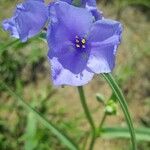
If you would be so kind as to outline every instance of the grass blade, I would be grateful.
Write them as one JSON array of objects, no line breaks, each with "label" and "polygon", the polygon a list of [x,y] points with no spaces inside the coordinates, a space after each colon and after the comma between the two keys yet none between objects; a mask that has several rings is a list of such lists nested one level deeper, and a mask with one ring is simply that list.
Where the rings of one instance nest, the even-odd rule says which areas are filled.
[{"label": "grass blade", "polygon": [[110,73],[106,73],[102,74],[103,76],[106,80],[110,86],[112,90],[116,96],[119,102],[123,112],[126,119],[126,123],[127,122],[131,137],[132,145],[133,149],[132,147],[133,150],[137,150],[136,138],[134,129],[132,121],[129,113],[127,104],[122,92],[118,85],[115,81],[113,77]]},{"label": "grass blade", "polygon": [[63,133],[54,125],[45,118],[38,112],[28,104],[18,95],[14,92],[4,83],[1,84],[7,89],[7,90],[11,96],[12,96],[21,102],[24,106],[24,107],[34,114],[41,123],[51,131],[54,135],[58,137],[58,139],[60,139],[64,145],[65,145],[71,150],[78,150],[77,144],[76,146],[73,141],[67,136]]},{"label": "grass blade", "polygon": [[10,47],[19,42],[19,40],[17,39],[15,40],[14,40],[1,47],[0,48],[0,54],[1,54],[9,47]]},{"label": "grass blade", "polygon": [[25,142],[24,149],[27,150],[34,150],[37,146],[39,141],[37,137],[37,123],[38,125],[37,119],[33,113],[31,112],[29,112],[27,120],[26,133],[25,131],[24,138]]},{"label": "grass blade", "polygon": [[[128,138],[126,139],[130,138],[130,134],[128,128],[114,127],[106,127],[102,129],[103,133],[102,135],[101,133],[102,138],[107,138],[111,139],[116,138]],[[150,142],[150,129],[148,128],[137,128],[136,130],[135,128],[136,137],[138,141],[145,141]]]}]

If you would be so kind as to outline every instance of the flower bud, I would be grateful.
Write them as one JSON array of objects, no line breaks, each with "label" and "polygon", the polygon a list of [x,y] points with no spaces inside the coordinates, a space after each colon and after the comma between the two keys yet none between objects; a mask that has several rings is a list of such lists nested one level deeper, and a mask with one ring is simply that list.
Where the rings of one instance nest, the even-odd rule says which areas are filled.
[{"label": "flower bud", "polygon": [[110,99],[107,103],[105,109],[105,113],[108,115],[116,115],[117,111],[117,107],[116,102],[113,101],[115,100]]},{"label": "flower bud", "polygon": [[103,95],[99,93],[97,93],[96,96],[97,101],[103,104],[105,104],[104,98],[105,99]]}]

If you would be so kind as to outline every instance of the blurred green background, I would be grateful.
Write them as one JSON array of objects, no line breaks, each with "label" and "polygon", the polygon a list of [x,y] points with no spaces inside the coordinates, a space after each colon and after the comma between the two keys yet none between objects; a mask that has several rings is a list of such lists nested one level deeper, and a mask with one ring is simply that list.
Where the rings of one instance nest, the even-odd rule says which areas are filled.
[{"label": "blurred green background", "polygon": [[[47,59],[47,44],[39,38],[30,39],[27,43],[23,43],[17,42],[8,47],[5,46],[16,39],[10,38],[9,34],[4,31],[0,28],[0,80],[7,84],[27,102],[60,129],[69,135],[77,143],[81,145],[87,141],[87,145],[89,143],[85,133],[89,128],[88,124],[83,114],[76,87],[71,87],[57,88],[53,86],[50,77],[50,68]],[[149,71],[150,67],[150,0],[98,0],[98,6],[103,13],[105,17],[120,20],[124,27],[122,42],[119,48],[117,56],[116,66],[113,73],[121,88],[122,88],[128,103],[130,111],[134,121],[135,127],[146,127],[150,128],[150,75]],[[2,85],[0,85],[0,150],[67,150],[67,148],[50,132],[37,120],[33,114],[28,111],[13,97],[8,93]],[[93,80],[85,87],[85,91],[88,102],[96,123],[100,121],[104,111],[104,107],[96,99],[96,94],[99,93],[107,100],[111,94],[111,90],[104,80],[98,76],[95,76]],[[130,150],[129,141],[130,140],[118,138],[120,139],[99,139],[96,141],[95,150]],[[0,0],[0,21],[11,16],[16,4],[22,1],[16,0]],[[117,109],[117,113],[107,118],[105,124],[108,126],[126,126],[125,119],[118,104]],[[150,142],[144,141],[138,141],[138,150],[150,150]]]}]

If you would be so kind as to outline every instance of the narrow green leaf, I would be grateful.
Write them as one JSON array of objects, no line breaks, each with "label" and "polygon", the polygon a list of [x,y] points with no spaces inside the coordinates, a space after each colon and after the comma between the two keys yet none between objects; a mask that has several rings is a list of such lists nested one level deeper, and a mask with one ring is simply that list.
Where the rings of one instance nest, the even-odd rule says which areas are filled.
[{"label": "narrow green leaf", "polygon": [[0,48],[0,54],[2,54],[8,47],[12,46],[20,41],[17,39],[18,40],[14,40],[1,47]]},{"label": "narrow green leaf", "polygon": [[39,121],[46,127],[56,136],[61,140],[63,144],[67,146],[70,150],[78,150],[78,146],[74,144],[74,142],[67,136],[63,133],[54,125],[45,118],[38,112],[28,104],[18,95],[14,92],[4,83],[1,84],[7,89],[11,96],[12,96],[21,102],[24,106],[25,107],[36,116]]},{"label": "narrow green leaf", "polygon": [[[126,139],[130,138],[130,134],[128,128],[114,127],[106,127],[102,129],[103,133],[102,131],[101,137],[103,138],[107,138],[111,139],[116,138],[128,138]],[[136,130],[135,128],[136,137],[138,141],[145,141],[150,142],[150,129],[148,128],[137,128]]]},{"label": "narrow green leaf", "polygon": [[142,5],[146,6],[150,8],[150,4],[149,0],[128,0],[127,4],[130,5],[135,4]]},{"label": "narrow green leaf", "polygon": [[25,135],[24,134],[25,144],[24,149],[27,150],[34,150],[36,147],[38,143],[39,142],[37,136],[36,138],[37,134],[37,119],[33,113],[31,112],[29,112],[27,120],[27,123]]},{"label": "narrow green leaf", "polygon": [[[8,48],[16,44],[20,44],[22,42],[18,39],[16,39],[12,41],[7,43],[8,44],[6,44],[2,46],[0,46],[0,55]],[[44,40],[42,41],[46,41],[46,33],[44,32],[42,32],[40,33],[31,39],[34,40],[38,38]]]},{"label": "narrow green leaf", "polygon": [[103,76],[106,80],[110,86],[117,98],[123,111],[124,115],[126,119],[126,123],[127,122],[131,137],[132,144],[133,148],[133,150],[137,150],[136,138],[134,129],[132,121],[129,113],[127,104],[122,92],[118,85],[115,81],[113,77],[110,73],[106,73],[102,74]]}]

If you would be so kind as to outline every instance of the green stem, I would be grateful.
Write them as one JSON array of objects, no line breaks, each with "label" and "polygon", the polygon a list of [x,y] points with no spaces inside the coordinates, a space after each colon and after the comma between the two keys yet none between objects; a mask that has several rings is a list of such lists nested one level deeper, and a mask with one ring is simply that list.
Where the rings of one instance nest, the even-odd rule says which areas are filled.
[{"label": "green stem", "polygon": [[89,148],[89,150],[93,150],[94,146],[95,143],[97,138],[96,135],[95,131],[94,130],[92,137]]},{"label": "green stem", "polygon": [[127,104],[122,92],[118,85],[111,74],[110,73],[106,74],[105,73],[101,75],[103,75],[103,76],[106,80],[112,89],[119,102],[122,109],[127,122],[131,137],[132,144],[132,148],[133,150],[137,150],[136,138],[134,129],[132,121],[129,113]]},{"label": "green stem", "polygon": [[106,118],[107,114],[105,112],[101,121],[98,129],[100,131],[98,133],[100,134],[102,128]]},{"label": "green stem", "polygon": [[91,127],[92,131],[92,140],[91,141],[89,150],[92,150],[95,142],[96,136],[96,130],[95,125],[93,121],[93,119],[87,105],[86,100],[84,93],[84,91],[81,85],[80,87],[79,85],[78,90],[81,102],[83,108],[87,119]]},{"label": "green stem", "polygon": [[91,126],[92,130],[95,131],[95,126],[91,115],[87,105],[86,100],[84,93],[84,91],[81,85],[80,87],[79,85],[78,90],[79,94],[82,106],[84,110],[86,117],[88,121]]},{"label": "green stem", "polygon": [[89,150],[92,150],[97,139],[101,133],[102,127],[104,123],[107,116],[107,115],[105,112],[104,114],[101,121],[97,132],[93,132],[95,133],[93,134],[90,146]]}]

